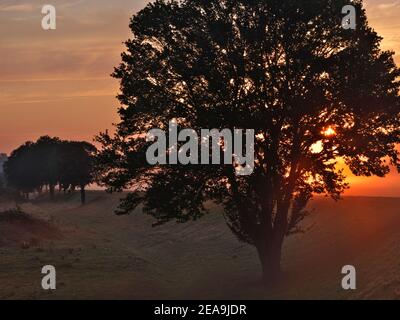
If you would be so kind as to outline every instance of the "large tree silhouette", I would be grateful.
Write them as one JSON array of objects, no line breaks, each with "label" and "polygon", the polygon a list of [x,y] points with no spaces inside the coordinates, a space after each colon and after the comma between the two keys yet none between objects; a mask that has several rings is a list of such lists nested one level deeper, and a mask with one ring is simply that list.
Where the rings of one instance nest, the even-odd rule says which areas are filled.
[{"label": "large tree silhouette", "polygon": [[[234,0],[188,0],[170,2],[156,1],[135,15],[130,24],[133,35],[127,42],[120,66],[115,69],[114,77],[120,79],[121,87],[119,115],[121,119],[113,136],[103,132],[98,138],[103,147],[99,160],[103,169],[102,180],[113,191],[136,187],[121,204],[119,213],[128,213],[140,204],[161,223],[175,219],[178,223],[198,218],[207,212],[204,203],[209,199],[222,205],[228,226],[239,239],[256,246],[266,281],[273,280],[279,274],[282,244],[285,236],[300,230],[300,223],[307,214],[305,207],[314,194],[326,193],[337,200],[347,186],[343,172],[337,169],[336,162],[341,157],[355,175],[384,176],[389,172],[390,164],[400,168],[396,143],[400,142],[399,71],[395,65],[392,52],[380,51],[381,39],[368,24],[362,1],[320,0]],[[256,134],[255,147],[256,164],[251,176],[236,176],[233,165],[179,165],[149,166],[144,157],[149,144],[143,137],[150,128],[165,128],[174,117],[180,126],[194,129],[253,128]],[[342,29],[342,6],[353,4],[357,12],[357,30]]]}]

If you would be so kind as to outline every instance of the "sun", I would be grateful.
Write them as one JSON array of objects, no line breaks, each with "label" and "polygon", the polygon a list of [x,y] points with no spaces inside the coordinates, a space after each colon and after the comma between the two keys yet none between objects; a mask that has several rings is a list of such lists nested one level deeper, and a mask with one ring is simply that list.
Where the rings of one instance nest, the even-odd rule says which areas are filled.
[{"label": "sun", "polygon": [[327,128],[322,130],[321,132],[324,136],[329,137],[335,136],[336,134],[336,133],[335,129],[331,126],[327,127]]}]

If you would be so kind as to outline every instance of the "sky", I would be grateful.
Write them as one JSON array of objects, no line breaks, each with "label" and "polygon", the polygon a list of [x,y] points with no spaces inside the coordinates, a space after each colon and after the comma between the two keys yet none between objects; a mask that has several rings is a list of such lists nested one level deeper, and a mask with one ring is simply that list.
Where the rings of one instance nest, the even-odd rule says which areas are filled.
[{"label": "sky", "polygon": [[[118,121],[117,110],[118,102],[115,98],[118,92],[118,81],[110,77],[114,67],[119,64],[120,54],[124,49],[123,41],[130,37],[129,20],[132,15],[146,5],[147,0],[49,0],[45,2],[36,0],[0,0],[0,152],[9,153],[27,140],[33,140],[44,134],[70,139],[91,141],[98,132],[113,128],[111,124]],[[400,0],[366,0],[365,3],[370,23],[384,39],[382,48],[396,51],[396,62],[400,65]],[[352,188],[348,195],[389,196],[400,196],[400,175],[394,172],[384,179],[349,177]],[[57,9],[57,30],[44,31],[41,26],[42,14],[41,9],[44,4],[51,4]]]}]

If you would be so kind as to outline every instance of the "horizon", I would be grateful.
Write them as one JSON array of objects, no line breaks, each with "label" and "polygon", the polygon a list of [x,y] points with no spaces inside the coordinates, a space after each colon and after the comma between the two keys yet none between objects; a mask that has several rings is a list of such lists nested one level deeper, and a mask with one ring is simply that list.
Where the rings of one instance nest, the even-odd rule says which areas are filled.
[{"label": "horizon", "polygon": [[[34,140],[44,135],[57,136],[63,139],[80,140],[92,142],[95,135],[101,131],[112,130],[112,124],[118,121],[117,109],[120,104],[115,97],[118,93],[119,82],[110,76],[113,70],[120,63],[120,55],[124,48],[123,42],[132,36],[128,26],[130,17],[145,6],[150,1],[141,1],[117,0],[110,3],[104,0],[78,0],[71,2],[56,0],[51,3],[57,8],[57,30],[42,31],[40,24],[42,3],[38,1],[21,1],[17,4],[9,0],[2,0],[0,4],[0,17],[3,22],[0,28],[0,35],[3,40],[0,52],[3,59],[0,61],[1,75],[0,109],[2,113],[0,120],[0,153],[8,154],[26,141]],[[390,1],[366,0],[365,5],[370,24],[383,38],[382,49],[396,51],[396,63],[400,65],[400,36],[397,31],[399,27],[397,16],[400,12],[400,0]],[[351,187],[344,195],[353,196],[400,197],[400,176],[393,170],[386,178],[370,177],[355,177],[346,170]]]},{"label": "horizon", "polygon": [[[398,196],[386,196],[382,195],[382,196],[377,195],[377,196],[370,195],[370,196],[366,195],[362,195],[352,194],[350,195],[345,193],[339,201],[345,200],[347,198],[368,198],[375,199],[373,198],[382,199],[400,199],[400,195]],[[87,192],[105,192],[106,188],[101,187],[99,186],[89,185],[87,188]],[[335,201],[330,197],[323,194],[315,194],[313,198],[313,200],[320,199],[325,199]],[[130,191],[128,190],[124,190],[120,192],[112,192],[115,193],[127,193]]]}]

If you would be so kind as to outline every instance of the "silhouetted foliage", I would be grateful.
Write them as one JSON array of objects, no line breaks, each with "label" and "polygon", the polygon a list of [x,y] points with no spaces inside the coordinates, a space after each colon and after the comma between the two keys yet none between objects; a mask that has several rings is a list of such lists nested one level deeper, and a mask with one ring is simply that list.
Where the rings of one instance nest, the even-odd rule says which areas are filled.
[{"label": "silhouetted foliage", "polygon": [[57,185],[61,171],[59,165],[60,154],[63,146],[63,142],[58,138],[52,138],[48,136],[43,136],[45,137],[40,137],[34,145],[33,152],[35,162],[31,164],[38,175],[38,178],[40,182],[40,187],[45,185],[49,187],[50,195],[52,198],[54,197],[55,187]]},{"label": "silhouetted foliage", "polygon": [[[239,239],[257,247],[266,281],[275,278],[280,269],[281,247],[285,236],[301,230],[299,224],[307,214],[306,205],[314,194],[328,194],[337,200],[347,186],[343,172],[335,165],[341,157],[355,175],[386,176],[390,163],[400,169],[400,161],[395,146],[400,140],[399,93],[399,71],[393,60],[393,52],[379,50],[381,39],[369,26],[361,1],[323,0],[234,0],[187,0],[183,1],[156,1],[135,15],[130,24],[133,36],[126,44],[126,52],[122,53],[122,62],[112,75],[120,80],[121,87],[119,115],[121,119],[114,136],[104,132],[97,139],[104,145],[98,160],[103,168],[102,181],[113,191],[136,187],[121,203],[120,213],[128,213],[140,204],[161,223],[174,219],[181,222],[199,218],[207,211],[204,206],[205,201],[212,200],[222,205],[228,226]],[[144,134],[151,128],[166,128],[173,117],[177,119],[180,126],[194,129],[253,128],[256,132],[255,152],[256,160],[254,173],[249,176],[236,176],[233,165],[182,165],[148,166],[145,153],[150,143],[145,141]],[[342,6],[353,4],[357,10],[357,30],[342,29]]]},{"label": "silhouetted foliage", "polygon": [[47,135],[38,139],[35,143],[31,142],[27,142],[12,152],[5,165],[5,171],[8,184],[26,195],[35,191],[42,192],[44,187],[48,187],[51,197],[53,198],[56,185],[59,184],[65,190],[70,190],[79,187],[81,190],[81,203],[85,204],[85,186],[93,182],[94,176],[94,164],[93,160],[97,149],[92,145],[86,142],[63,141],[58,138],[52,138]]},{"label": "silhouetted foliage", "polygon": [[85,192],[85,186],[93,182],[95,173],[94,161],[95,157],[96,149],[92,144],[86,142],[64,141],[62,146],[58,164],[60,169],[59,178],[59,182],[63,189],[79,187],[81,194],[81,203],[84,204],[86,199]]},{"label": "silhouetted foliage", "polygon": [[4,172],[4,164],[7,160],[7,155],[5,154],[0,153],[0,188],[4,188],[6,186],[6,182]]},{"label": "silhouetted foliage", "polygon": [[6,176],[9,186],[14,188],[26,195],[32,192],[44,184],[41,180],[40,173],[37,169],[39,167],[38,163],[40,162],[34,149],[34,142],[27,142],[15,150],[11,154],[4,166]]}]

